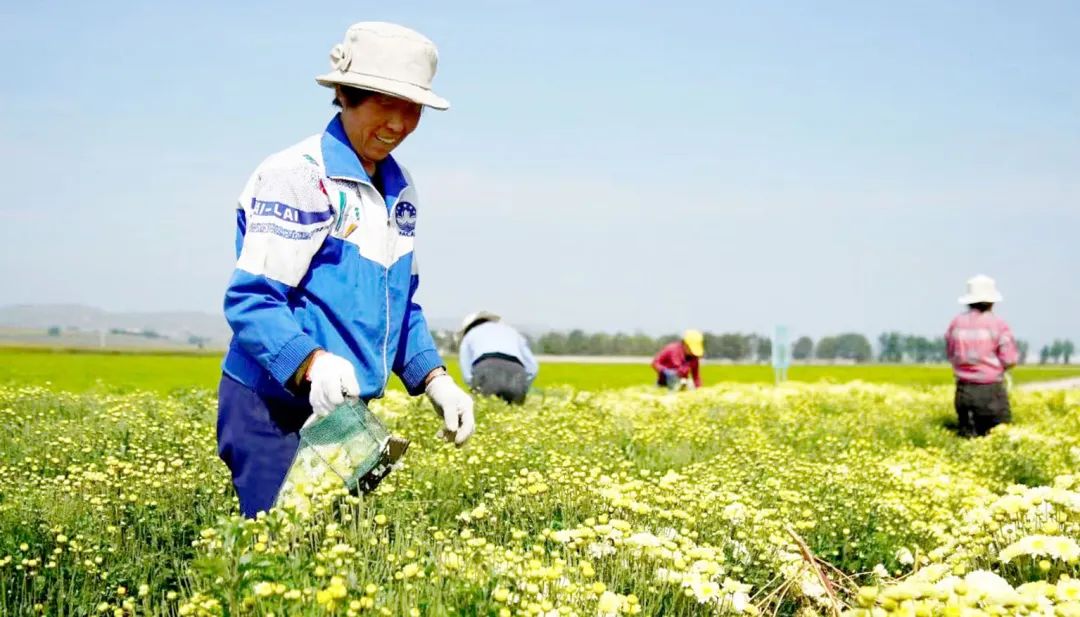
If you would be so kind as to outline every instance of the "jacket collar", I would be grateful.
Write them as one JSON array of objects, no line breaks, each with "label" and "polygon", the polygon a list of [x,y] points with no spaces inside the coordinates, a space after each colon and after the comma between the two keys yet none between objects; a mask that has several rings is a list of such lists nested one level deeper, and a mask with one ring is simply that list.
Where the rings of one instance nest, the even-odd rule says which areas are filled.
[{"label": "jacket collar", "polygon": [[[339,112],[330,122],[321,136],[321,146],[323,161],[327,177],[374,185],[371,179],[364,169],[358,156],[352,147],[346,135]],[[384,197],[388,204],[398,196],[409,185],[403,171],[391,155],[377,165],[377,174],[381,175],[383,189],[386,193]]]}]

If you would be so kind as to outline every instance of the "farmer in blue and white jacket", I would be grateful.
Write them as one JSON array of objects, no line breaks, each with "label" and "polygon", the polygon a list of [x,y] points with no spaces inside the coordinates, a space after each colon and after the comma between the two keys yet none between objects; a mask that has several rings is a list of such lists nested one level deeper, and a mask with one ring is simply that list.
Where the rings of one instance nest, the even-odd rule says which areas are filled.
[{"label": "farmer in blue and white jacket", "polygon": [[388,23],[364,22],[350,26],[344,42],[331,49],[332,72],[316,77],[318,84],[335,89],[334,104],[341,108],[324,131],[266,159],[254,172],[240,196],[237,211],[237,264],[225,296],[225,314],[234,335],[224,362],[219,394],[218,442],[220,455],[231,471],[243,514],[250,517],[272,506],[298,446],[298,430],[307,422],[326,415],[349,396],[367,400],[383,395],[391,370],[401,378],[411,395],[425,392],[444,419],[443,436],[461,446],[474,431],[473,401],[446,372],[420,306],[414,300],[418,282],[414,243],[421,206],[411,176],[389,155],[417,126],[423,106],[446,110],[450,104],[430,91],[438,57],[432,41],[409,29]]}]

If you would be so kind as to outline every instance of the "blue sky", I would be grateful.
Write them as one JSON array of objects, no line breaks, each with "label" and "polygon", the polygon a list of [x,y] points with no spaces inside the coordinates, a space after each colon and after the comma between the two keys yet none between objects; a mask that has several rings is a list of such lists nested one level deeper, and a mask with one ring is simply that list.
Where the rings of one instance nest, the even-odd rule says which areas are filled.
[{"label": "blue sky", "polygon": [[1080,7],[1072,2],[741,3],[492,1],[488,2],[26,3],[0,8],[0,186],[0,265],[6,280],[0,303],[79,302],[116,310],[217,310],[233,263],[234,202],[252,168],[266,156],[322,129],[332,114],[329,93],[312,79],[328,67],[327,53],[353,21],[375,19],[401,22],[433,38],[442,54],[435,90],[452,101],[451,111],[429,113],[395,156],[411,169],[422,195],[418,231],[422,302],[431,318],[455,318],[478,307],[498,310],[513,322],[551,327],[662,332],[692,326],[719,331],[770,331],[776,322],[815,336],[842,330],[940,333],[953,313],[965,279],[979,271],[997,277],[1007,301],[999,308],[1022,338],[1080,337],[1075,308],[1080,304]]}]

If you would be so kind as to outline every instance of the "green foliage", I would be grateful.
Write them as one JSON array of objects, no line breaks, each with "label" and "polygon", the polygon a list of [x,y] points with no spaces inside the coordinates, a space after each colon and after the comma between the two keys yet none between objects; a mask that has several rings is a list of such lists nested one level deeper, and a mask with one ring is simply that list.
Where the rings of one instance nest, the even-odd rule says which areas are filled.
[{"label": "green foliage", "polygon": [[792,350],[792,358],[796,360],[806,360],[812,356],[814,347],[814,342],[810,337],[802,336],[794,343]]},{"label": "green foliage", "polygon": [[[214,442],[215,399],[207,391],[181,391],[166,397],[144,393],[72,395],[31,386],[0,387],[0,512],[0,614],[114,615],[367,614],[492,614],[566,609],[576,614],[712,615],[754,602],[762,613],[808,613],[828,603],[795,543],[794,531],[827,567],[842,604],[872,603],[907,615],[886,589],[925,577],[989,569],[1010,585],[1080,575],[1076,560],[1054,558],[1045,568],[1032,560],[1040,534],[1054,534],[1065,551],[1080,533],[1075,470],[1080,438],[1080,392],[1015,394],[1015,422],[982,439],[962,440],[944,426],[952,415],[950,387],[853,384],[728,384],[679,395],[648,387],[598,392],[553,389],[517,408],[489,399],[478,402],[478,433],[464,450],[434,440],[436,419],[425,402],[395,392],[372,407],[396,433],[414,441],[403,467],[363,500],[331,493],[313,496],[311,510],[280,510],[256,521],[239,520],[225,467],[217,460]],[[989,614],[1005,614],[1015,600],[971,594],[975,601],[1002,603]],[[1028,587],[1034,600],[1062,598],[1039,587]],[[859,592],[858,583],[883,589]]]},{"label": "green foliage", "polygon": [[[165,393],[193,388],[216,389],[220,376],[221,355],[184,353],[174,354],[76,352],[35,349],[0,348],[0,383],[33,383],[56,389],[74,391],[119,392],[141,389]],[[647,364],[587,363],[562,363],[544,362],[535,386],[542,390],[562,385],[591,390],[649,384],[655,382],[655,374]],[[947,384],[953,381],[951,370],[945,366],[870,365],[850,366],[795,365],[789,371],[789,379],[796,381],[830,381],[839,383],[859,380],[876,383],[917,384]],[[774,379],[772,369],[766,366],[706,365],[702,367],[704,382],[708,384],[724,381],[750,383],[771,383]],[[1034,367],[1019,367],[1014,373],[1017,382],[1042,381],[1080,375],[1080,367]],[[461,377],[453,357],[447,359],[451,374]],[[404,391],[399,381],[393,377],[390,389]]]},{"label": "green foliage", "polygon": [[835,336],[824,337],[818,342],[815,352],[817,358],[827,360],[835,360],[839,359],[857,362],[866,362],[872,357],[872,348],[865,336],[855,333],[848,333]]}]

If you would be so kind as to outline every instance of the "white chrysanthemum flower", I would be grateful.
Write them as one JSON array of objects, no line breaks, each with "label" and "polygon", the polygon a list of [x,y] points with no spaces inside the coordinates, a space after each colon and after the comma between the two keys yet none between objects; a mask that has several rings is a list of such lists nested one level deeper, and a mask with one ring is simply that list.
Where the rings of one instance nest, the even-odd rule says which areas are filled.
[{"label": "white chrysanthemum flower", "polygon": [[626,539],[626,543],[643,547],[650,547],[654,548],[662,545],[662,541],[651,533],[647,532],[639,532]]},{"label": "white chrysanthemum flower", "polygon": [[1080,579],[1067,578],[1063,577],[1056,585],[1056,594],[1058,599],[1063,602],[1080,602]]},{"label": "white chrysanthemum flower", "polygon": [[698,602],[703,604],[709,602],[718,600],[720,595],[720,586],[716,583],[707,579],[698,579],[691,583],[690,588],[693,593],[695,598]]},{"label": "white chrysanthemum flower", "polygon": [[1014,591],[1011,585],[1004,579],[995,573],[983,570],[977,570],[967,574],[964,580],[972,591],[988,596],[1004,596],[1010,594]]},{"label": "white chrysanthemum flower", "polygon": [[593,558],[598,559],[615,553],[616,549],[611,545],[605,542],[594,542],[588,546],[587,551]]}]

